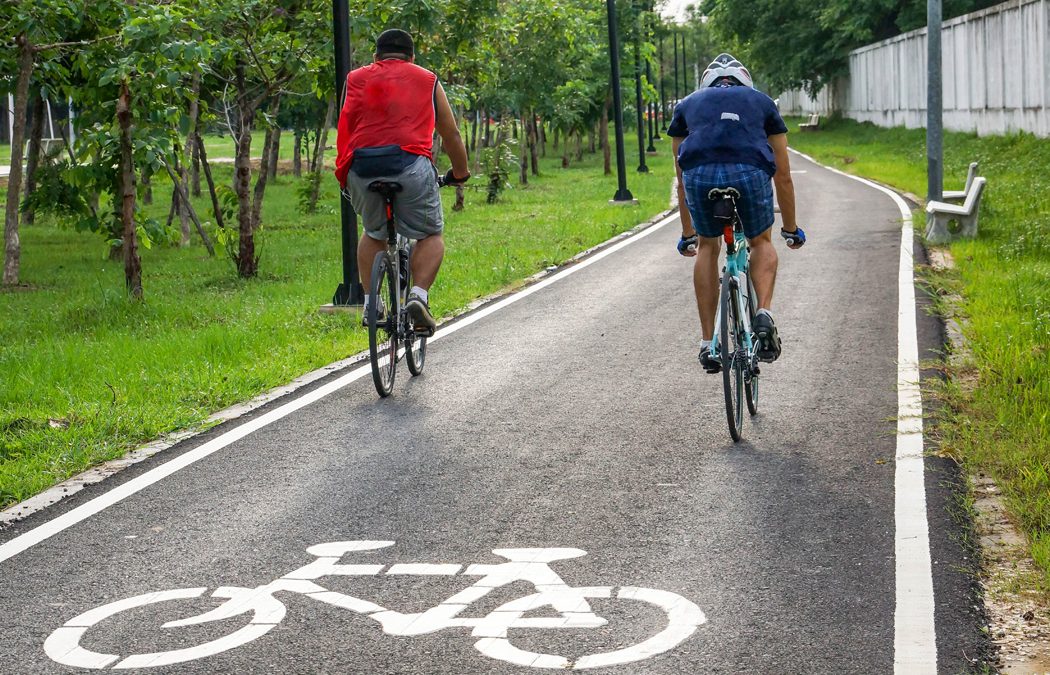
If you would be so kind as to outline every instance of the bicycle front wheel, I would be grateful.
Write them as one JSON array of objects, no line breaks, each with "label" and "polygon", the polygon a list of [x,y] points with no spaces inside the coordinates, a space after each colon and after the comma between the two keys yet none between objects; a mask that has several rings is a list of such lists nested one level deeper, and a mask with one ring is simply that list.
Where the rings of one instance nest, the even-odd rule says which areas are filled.
[{"label": "bicycle front wheel", "polygon": [[[749,368],[749,372],[745,379],[745,390],[747,406],[750,416],[757,415],[759,390],[758,371],[754,368]],[[748,297],[748,305],[747,310],[749,314],[751,327],[754,325],[754,319],[757,308],[757,296],[749,274],[747,278],[749,288]],[[754,347],[755,336],[752,334],[751,338],[752,344]]]},{"label": "bicycle front wheel", "polygon": [[721,312],[720,341],[723,380],[728,426],[733,441],[740,441],[743,419],[744,395],[744,360],[746,356],[742,341],[741,323],[738,313],[737,290],[733,284],[734,280],[727,270],[723,276],[720,292],[720,308]]},{"label": "bicycle front wheel", "polygon": [[[396,270],[386,252],[380,252],[376,256],[372,269],[370,289],[370,302],[367,311],[369,339],[369,350],[373,380],[377,391],[381,397],[389,396],[392,391],[396,373],[398,340],[397,323],[400,302],[397,296]],[[380,317],[380,309],[385,310]],[[385,308],[379,306],[385,303]]]}]

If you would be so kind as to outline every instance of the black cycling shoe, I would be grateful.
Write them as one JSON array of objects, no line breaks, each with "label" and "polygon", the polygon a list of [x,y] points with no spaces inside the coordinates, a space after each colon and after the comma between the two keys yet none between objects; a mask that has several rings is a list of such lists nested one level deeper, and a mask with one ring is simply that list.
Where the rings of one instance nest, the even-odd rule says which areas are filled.
[{"label": "black cycling shoe", "polygon": [[712,356],[708,345],[701,348],[698,357],[701,365],[708,374],[715,374],[721,372],[721,362]]},{"label": "black cycling shoe", "polygon": [[756,355],[759,361],[766,362],[772,362],[778,359],[782,351],[780,338],[771,316],[766,313],[760,313],[754,317],[753,330],[757,341],[756,350]]}]

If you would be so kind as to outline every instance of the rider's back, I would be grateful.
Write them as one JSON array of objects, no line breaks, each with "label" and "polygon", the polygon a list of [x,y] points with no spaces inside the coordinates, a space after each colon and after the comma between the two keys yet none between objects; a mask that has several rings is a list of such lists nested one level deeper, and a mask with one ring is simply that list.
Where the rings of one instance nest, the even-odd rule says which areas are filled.
[{"label": "rider's back", "polygon": [[345,102],[341,118],[338,139],[337,176],[343,184],[356,148],[398,145],[407,153],[431,158],[435,120],[434,96],[437,79],[434,73],[412,63],[399,59],[385,59],[354,70],[348,76]]},{"label": "rider's back", "polygon": [[733,163],[749,164],[762,169],[772,176],[775,171],[775,164],[772,150],[767,140],[768,136],[784,133],[786,129],[773,101],[765,94],[746,86],[707,87],[692,93],[677,106],[668,132],[671,136],[684,137],[678,158],[682,171],[704,164]]}]

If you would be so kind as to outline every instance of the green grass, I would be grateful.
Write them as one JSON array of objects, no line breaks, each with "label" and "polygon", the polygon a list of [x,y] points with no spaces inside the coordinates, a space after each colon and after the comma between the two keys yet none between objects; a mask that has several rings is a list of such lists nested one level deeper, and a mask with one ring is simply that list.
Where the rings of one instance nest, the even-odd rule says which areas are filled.
[{"label": "green grass", "polygon": [[[951,245],[956,270],[936,277],[936,284],[958,290],[964,298],[960,311],[965,318],[965,336],[974,357],[970,370],[957,374],[964,384],[972,379],[972,386],[947,386],[947,406],[940,426],[945,450],[962,460],[972,471],[988,471],[1000,484],[1013,515],[1029,539],[1032,556],[1044,572],[1044,585],[1050,589],[1050,141],[1025,134],[980,138],[972,134],[946,133],[944,142],[945,188],[962,189],[969,161],[980,161],[980,174],[989,179],[982,201],[979,238]],[[844,120],[832,120],[818,133],[791,134],[790,145],[830,165],[921,195],[926,191],[925,135],[923,130],[885,129]],[[917,227],[922,227],[923,215],[917,213]]]},{"label": "green grass", "polygon": [[[209,258],[199,243],[183,249],[160,243],[142,253],[145,302],[130,302],[124,290],[122,264],[105,259],[106,247],[100,235],[76,232],[46,217],[22,231],[22,279],[31,288],[0,293],[0,452],[0,507],[24,499],[92,465],[120,455],[136,445],[170,431],[198,425],[213,412],[367,347],[367,337],[355,315],[330,316],[316,310],[330,298],[342,274],[335,178],[325,177],[322,213],[305,217],[298,212],[294,177],[283,175],[268,189],[260,237],[261,277],[250,281],[237,280],[231,261],[223,257]],[[446,208],[447,257],[431,298],[434,312],[447,316],[476,298],[520,283],[526,277],[629,228],[667,208],[672,171],[668,143],[662,143],[662,156],[649,158],[654,172],[643,176],[629,170],[629,187],[642,204],[636,208],[607,205],[616,188],[615,176],[603,177],[600,154],[564,170],[552,151],[542,163],[542,176],[504,193],[503,202],[488,206],[482,190],[467,190],[467,209],[457,214]],[[149,209],[158,220],[166,217],[168,190],[153,186],[159,202]],[[205,199],[195,200],[199,214],[211,214]],[[231,168],[217,168],[219,180],[229,182]],[[449,206],[454,194],[448,189],[442,193]]]},{"label": "green grass", "polygon": [[[235,146],[233,138],[228,134],[209,134],[204,136],[205,148],[209,158],[233,158],[235,154]],[[291,131],[283,131],[281,137],[279,152],[279,159],[291,161],[293,157],[294,137]],[[261,156],[265,138],[265,131],[254,131],[252,137],[252,154],[256,157]],[[11,155],[11,146],[7,144],[0,144],[0,165],[10,165]],[[334,146],[335,140],[335,129],[330,132],[328,139],[328,146]]]}]

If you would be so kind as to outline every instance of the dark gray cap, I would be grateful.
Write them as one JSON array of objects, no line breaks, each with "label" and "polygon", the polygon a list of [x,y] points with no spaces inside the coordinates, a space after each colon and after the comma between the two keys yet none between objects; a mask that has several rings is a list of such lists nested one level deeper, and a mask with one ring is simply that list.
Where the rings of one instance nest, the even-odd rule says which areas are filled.
[{"label": "dark gray cap", "polygon": [[375,51],[377,55],[390,54],[404,54],[408,56],[414,56],[414,46],[412,36],[407,32],[400,29],[388,29],[381,33],[377,39]]}]

